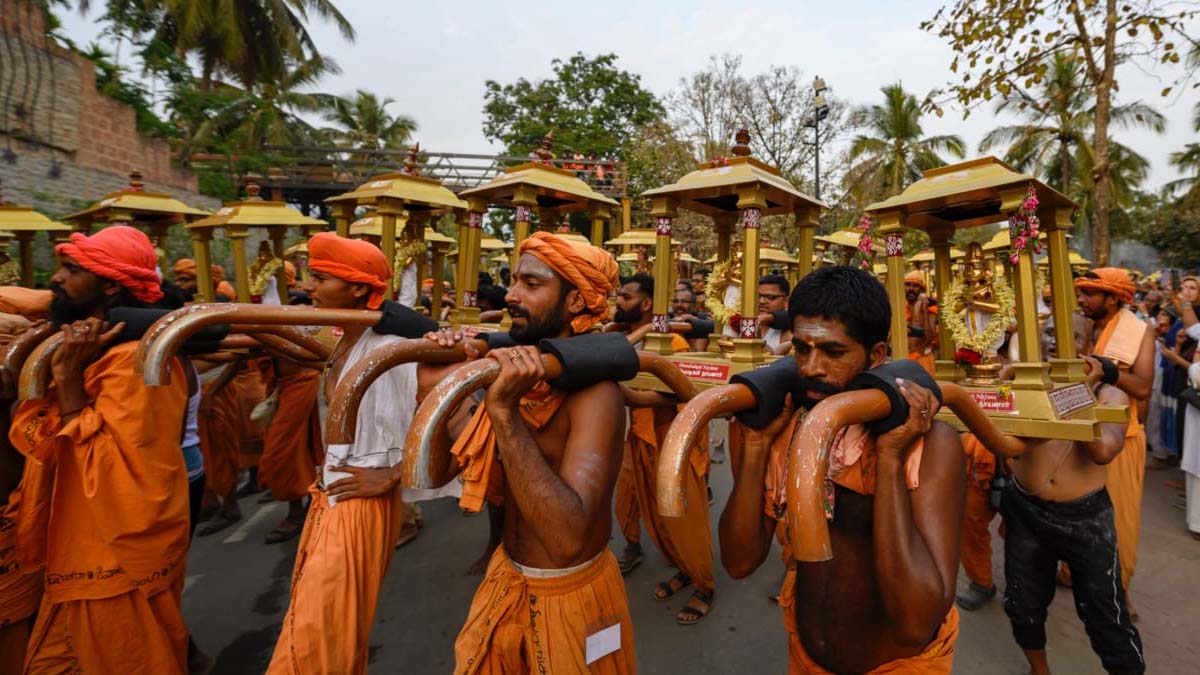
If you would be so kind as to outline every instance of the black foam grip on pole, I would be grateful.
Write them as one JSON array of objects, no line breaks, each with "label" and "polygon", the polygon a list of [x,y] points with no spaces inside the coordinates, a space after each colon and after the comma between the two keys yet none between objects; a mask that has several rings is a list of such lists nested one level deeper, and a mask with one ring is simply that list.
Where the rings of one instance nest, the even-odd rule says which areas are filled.
[{"label": "black foam grip on pole", "polygon": [[791,319],[787,310],[775,310],[770,313],[772,317],[772,323],[771,327],[778,330],[783,331],[791,329]]},{"label": "black foam grip on pole", "polygon": [[[158,319],[170,313],[171,310],[120,307],[111,309],[108,314],[108,320],[111,326],[123,322],[125,326],[113,344],[139,340]],[[190,351],[202,343],[218,343],[229,334],[229,325],[220,324],[206,327],[191,335],[182,347],[184,353],[211,353],[207,351],[199,352]],[[214,347],[211,351],[218,351]]]},{"label": "black foam grip on pole", "polygon": [[693,318],[686,320],[692,327],[691,331],[684,336],[688,340],[696,339],[707,339],[715,330],[715,322],[711,320]]},{"label": "black foam grip on pole", "polygon": [[737,374],[730,378],[730,384],[742,384],[748,387],[754,395],[757,405],[755,409],[736,414],[737,421],[752,429],[761,430],[782,414],[787,394],[793,394],[793,405],[799,405],[799,395],[797,365],[793,356],[789,355],[779,359],[768,366]]},{"label": "black foam grip on pole", "polygon": [[488,345],[490,349],[509,348],[517,345],[516,341],[512,338],[509,332],[487,332],[485,333],[479,333],[476,337],[484,340]]},{"label": "black foam grip on pole", "polygon": [[850,383],[846,390],[877,389],[885,393],[891,403],[891,414],[885,418],[867,424],[866,428],[873,434],[880,435],[902,425],[908,417],[909,407],[896,382],[897,377],[911,381],[931,391],[939,402],[942,403],[942,393],[933,377],[916,361],[909,359],[901,359],[888,362],[859,374]]},{"label": "black foam grip on pole", "polygon": [[637,351],[622,333],[593,333],[567,338],[542,340],[538,346],[542,352],[555,356],[563,366],[563,376],[549,382],[553,387],[568,391],[579,390],[603,381],[625,381],[633,378],[639,373],[639,361]]},{"label": "black foam grip on pole", "polygon": [[371,328],[376,334],[394,335],[410,339],[419,338],[430,332],[438,331],[440,327],[438,322],[429,317],[417,312],[410,307],[394,301],[385,300],[380,308],[382,315],[378,323]]}]

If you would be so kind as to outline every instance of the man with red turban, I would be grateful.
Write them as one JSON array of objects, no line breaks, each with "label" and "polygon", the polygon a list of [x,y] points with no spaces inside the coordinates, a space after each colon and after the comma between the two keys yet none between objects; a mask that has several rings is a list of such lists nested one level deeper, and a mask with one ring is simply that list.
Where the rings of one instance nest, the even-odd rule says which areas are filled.
[{"label": "man with red turban", "polygon": [[[402,493],[392,475],[398,470],[408,426],[416,410],[416,364],[404,364],[385,372],[366,389],[358,411],[354,444],[327,447],[322,473],[309,490],[312,500],[296,558],[290,602],[268,672],[272,674],[317,673],[366,673],[369,640],[378,594],[404,523]],[[380,309],[392,272],[381,251],[370,243],[320,232],[308,241],[310,278],[305,287],[316,307],[326,309]],[[342,376],[373,350],[401,339],[358,325],[347,325],[328,365],[323,390],[328,397]],[[435,329],[437,325],[411,312],[411,319],[422,323],[419,330]]]},{"label": "man with red turban", "polygon": [[106,319],[112,307],[150,307],[162,297],[153,247],[144,233],[127,226],[110,226],[89,237],[78,233],[55,248],[62,265],[50,280],[54,298],[50,312],[64,339],[51,361],[53,379],[45,398],[22,402],[14,414],[9,440],[26,459],[17,522],[19,564],[27,570],[45,566],[45,591],[29,643],[24,672],[35,674],[67,671],[186,673],[188,636],[180,608],[189,535],[189,503],[187,471],[180,445],[189,386],[180,361],[173,363],[171,384],[150,389],[134,371],[136,341],[113,344],[123,325],[110,326]]},{"label": "man with red turban", "polygon": [[906,313],[908,329],[908,358],[916,361],[931,375],[935,375],[935,360],[934,349],[938,335],[937,309],[928,296],[928,288],[923,274],[918,271],[912,271],[905,275],[904,279],[906,303]]},{"label": "man with red turban", "polygon": [[[605,381],[570,393],[548,386],[536,343],[543,338],[561,338],[588,332],[608,316],[608,296],[617,283],[617,266],[611,255],[596,247],[575,243],[540,231],[522,243],[506,301],[512,324],[509,334],[520,346],[489,351],[486,356],[500,365],[500,373],[483,400],[451,446],[433,450],[452,453],[449,464],[461,472],[461,508],[477,512],[485,502],[505,504],[502,542],[495,552],[455,645],[456,674],[545,671],[555,673],[634,673],[636,666],[632,630],[621,573],[608,545],[612,524],[612,495],[622,460],[624,400],[616,384]],[[462,338],[443,331],[429,338],[447,347]]]},{"label": "man with red turban", "polygon": [[1121,389],[1130,399],[1130,416],[1124,448],[1108,466],[1107,488],[1113,505],[1122,578],[1131,614],[1137,614],[1128,598],[1129,585],[1136,568],[1138,538],[1140,533],[1140,512],[1145,466],[1146,441],[1144,429],[1137,416],[1136,404],[1148,400],[1153,386],[1155,347],[1155,332],[1128,309],[1137,287],[1124,269],[1099,267],[1075,280],[1076,298],[1082,314],[1093,322],[1092,347],[1090,355],[1084,355],[1089,368],[1104,368],[1103,382]]}]

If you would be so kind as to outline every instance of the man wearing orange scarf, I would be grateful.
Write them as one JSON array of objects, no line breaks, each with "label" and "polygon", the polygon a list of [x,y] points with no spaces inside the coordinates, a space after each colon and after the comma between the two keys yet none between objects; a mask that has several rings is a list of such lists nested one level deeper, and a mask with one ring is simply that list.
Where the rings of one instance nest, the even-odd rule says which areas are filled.
[{"label": "man wearing orange scarf", "polygon": [[935,368],[934,346],[936,342],[938,329],[936,307],[929,301],[927,285],[923,274],[917,271],[907,273],[904,278],[908,332],[908,358],[916,361],[933,376]]},{"label": "man wearing orange scarf", "polygon": [[[506,298],[512,322],[510,335],[521,346],[487,352],[500,366],[500,373],[451,448],[452,463],[460,472],[463,490],[460,507],[478,511],[486,500],[502,500],[506,507],[502,537],[455,644],[456,674],[527,672],[622,674],[636,671],[632,628],[620,571],[608,545],[612,524],[612,495],[621,462],[624,400],[616,384],[607,381],[568,393],[546,385],[537,342],[544,338],[561,338],[588,332],[608,315],[607,297],[617,282],[617,266],[611,255],[599,248],[574,243],[540,231],[521,244],[512,287]],[[448,346],[462,337],[442,332],[429,337]]]},{"label": "man wearing orange scarf", "polygon": [[[954,604],[965,479],[962,448],[952,428],[932,419],[938,404],[931,392],[911,382],[896,382],[910,412],[902,425],[878,437],[856,424],[837,437],[830,452],[829,490],[825,506],[832,546],[832,561],[795,562],[785,534],[785,557],[791,562],[778,599],[789,636],[789,674],[824,675],[831,673],[950,674],[959,622]],[[799,282],[790,300],[794,354],[802,399],[787,401],[782,414],[759,432],[743,426],[741,452],[731,456],[735,485],[719,524],[721,560],[732,577],[743,578],[759,567],[770,551],[772,537],[786,509],[786,468],[793,435],[810,407],[845,388],[860,372],[885,362],[891,310],[884,287],[865,271],[847,267],[817,269]]]},{"label": "man wearing orange scarf", "polygon": [[[328,447],[321,476],[310,488],[312,500],[296,558],[291,599],[268,671],[273,674],[357,674],[366,673],[369,637],[379,592],[403,524],[403,503],[398,480],[393,480],[401,458],[404,440],[416,406],[416,364],[407,364],[388,370],[370,385],[359,404],[354,444]],[[392,271],[380,250],[368,242],[342,238],[332,233],[319,233],[308,241],[310,279],[306,287],[315,307],[329,309],[379,309]],[[400,339],[393,335],[382,335],[361,325],[346,325],[324,376],[324,393],[328,397],[341,377],[373,350]],[[423,323],[413,331],[414,335],[436,328],[436,324],[413,313],[409,320]]]},{"label": "man wearing orange scarf", "polygon": [[1126,271],[1118,268],[1098,268],[1075,280],[1076,297],[1081,313],[1093,322],[1091,357],[1103,357],[1095,367],[1104,367],[1103,382],[1120,388],[1130,398],[1130,416],[1124,448],[1108,466],[1107,486],[1113,505],[1122,578],[1131,615],[1137,614],[1128,598],[1129,586],[1136,567],[1138,540],[1140,532],[1140,511],[1145,468],[1146,439],[1144,429],[1137,417],[1137,403],[1148,400],[1153,384],[1155,348],[1155,334],[1126,307],[1132,302],[1136,287]]},{"label": "man wearing orange scarf", "polygon": [[52,358],[53,381],[44,399],[23,402],[16,410],[9,438],[26,459],[17,524],[19,562],[25,570],[45,566],[46,587],[26,655],[26,674],[73,672],[118,673],[131,672],[186,673],[187,632],[179,609],[189,537],[187,472],[180,447],[188,386],[181,362],[173,363],[171,384],[150,389],[134,370],[135,341],[110,346],[122,327],[106,324],[108,309],[120,306],[151,306],[162,297],[153,248],[145,234],[126,226],[110,226],[89,237],[77,233],[55,248],[62,265],[50,280],[55,298],[50,314],[62,330],[63,342]]}]

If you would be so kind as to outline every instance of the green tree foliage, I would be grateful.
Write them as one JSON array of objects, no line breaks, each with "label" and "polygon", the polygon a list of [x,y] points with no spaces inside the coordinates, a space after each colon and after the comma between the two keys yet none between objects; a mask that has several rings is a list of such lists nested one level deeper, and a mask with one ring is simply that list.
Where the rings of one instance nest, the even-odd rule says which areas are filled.
[{"label": "green tree foliage", "polygon": [[1134,238],[1157,249],[1161,260],[1165,265],[1190,270],[1200,268],[1200,202],[1172,202],[1167,194],[1159,195],[1147,195],[1140,200],[1134,212],[1134,222],[1131,228]]},{"label": "green tree foliage", "polygon": [[[922,24],[922,28],[947,40],[955,53],[950,69],[962,78],[949,84],[949,96],[968,112],[976,106],[999,97],[1010,97],[1016,89],[1030,89],[1050,77],[1055,54],[1065,54],[1083,64],[1082,72],[1094,98],[1093,132],[1088,144],[1092,162],[1094,212],[1091,221],[1093,257],[1097,265],[1108,265],[1110,244],[1109,217],[1114,201],[1112,178],[1114,168],[1109,129],[1114,104],[1113,96],[1120,86],[1116,66],[1179,64],[1183,53],[1196,43],[1188,34],[1188,22],[1198,14],[1192,5],[1160,0],[955,0]],[[1165,96],[1195,69],[1186,69],[1162,91]],[[943,103],[932,94],[925,103],[941,115]]]},{"label": "green tree foliage", "polygon": [[915,96],[905,91],[900,83],[882,87],[884,103],[857,107],[850,115],[850,124],[861,130],[852,140],[849,157],[853,164],[846,176],[847,187],[863,204],[896,194],[921,177],[923,171],[946,164],[945,155],[960,159],[965,156],[965,142],[956,135],[925,136],[921,124],[921,107]]},{"label": "green tree foliage", "polygon": [[407,147],[410,136],[418,127],[412,118],[402,115],[392,115],[387,107],[395,102],[393,98],[382,98],[369,91],[357,90],[353,97],[331,97],[324,119],[338,126],[327,130],[328,134],[342,145],[356,149],[395,149]]},{"label": "green tree foliage", "polygon": [[504,145],[506,153],[520,156],[531,152],[547,134],[553,132],[556,148],[560,155],[567,151],[606,157],[622,156],[625,145],[639,125],[648,124],[660,119],[664,112],[661,104],[653,94],[641,86],[640,76],[617,68],[617,55],[607,54],[589,58],[580,53],[565,60],[556,59],[551,62],[553,74],[550,78],[532,82],[523,78],[507,85],[489,79],[485,84],[483,132],[486,138]]}]

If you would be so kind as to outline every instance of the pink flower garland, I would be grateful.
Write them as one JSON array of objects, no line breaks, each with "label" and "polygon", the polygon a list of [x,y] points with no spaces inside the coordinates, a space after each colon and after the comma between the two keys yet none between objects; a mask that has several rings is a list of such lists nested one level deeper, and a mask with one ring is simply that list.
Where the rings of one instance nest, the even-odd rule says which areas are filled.
[{"label": "pink flower garland", "polygon": [[1011,249],[1009,260],[1011,264],[1016,265],[1019,260],[1020,253],[1031,245],[1034,254],[1040,254],[1043,248],[1039,238],[1039,220],[1036,213],[1039,202],[1035,188],[1032,183],[1028,188],[1024,202],[1018,210],[1011,215],[1008,222],[1010,235]]},{"label": "pink flower garland", "polygon": [[875,253],[874,250],[874,239],[871,233],[874,226],[874,223],[868,215],[864,214],[860,219],[858,226],[862,233],[858,245],[858,250],[855,254],[853,263],[868,272],[871,272]]}]

